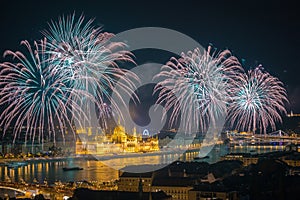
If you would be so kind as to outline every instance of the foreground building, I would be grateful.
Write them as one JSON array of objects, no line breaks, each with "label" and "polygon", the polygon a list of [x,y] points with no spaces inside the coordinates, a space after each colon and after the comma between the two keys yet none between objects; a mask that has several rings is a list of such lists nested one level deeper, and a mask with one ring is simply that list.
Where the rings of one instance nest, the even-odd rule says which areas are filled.
[{"label": "foreground building", "polygon": [[172,200],[171,196],[167,195],[162,191],[156,192],[135,192],[115,191],[99,191],[82,188],[80,188],[75,190],[72,198],[70,199],[82,200],[91,199],[112,200]]},{"label": "foreground building", "polygon": [[206,184],[203,184],[195,185],[194,188],[188,191],[188,200],[209,200],[213,199],[224,200],[239,200],[238,192],[233,190],[234,189],[227,188],[219,182],[216,183],[210,184],[204,183]]},{"label": "foreground building", "polygon": [[150,192],[153,180],[153,174],[152,172],[140,173],[132,173],[124,172],[119,176],[118,187],[118,191],[134,192],[138,192],[139,188],[140,190],[139,186],[142,186],[143,192]]}]

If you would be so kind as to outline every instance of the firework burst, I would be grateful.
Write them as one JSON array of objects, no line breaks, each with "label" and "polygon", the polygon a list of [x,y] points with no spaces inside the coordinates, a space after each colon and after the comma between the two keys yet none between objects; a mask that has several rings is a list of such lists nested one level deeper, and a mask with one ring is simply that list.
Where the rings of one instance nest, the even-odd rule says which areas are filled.
[{"label": "firework burst", "polygon": [[[104,109],[105,102],[110,100],[110,94],[114,87],[117,81],[121,78],[126,81],[122,84],[120,89],[131,94],[134,83],[133,81],[139,79],[136,75],[127,70],[118,67],[118,62],[125,61],[133,62],[131,53],[124,50],[125,46],[124,43],[111,41],[114,35],[109,33],[101,33],[100,28],[96,28],[92,26],[93,19],[85,22],[83,16],[79,17],[78,21],[75,20],[75,15],[65,18],[60,18],[58,22],[52,22],[48,31],[44,31],[45,39],[39,42],[35,42],[32,48],[26,40],[21,43],[26,46],[28,51],[24,54],[20,52],[5,51],[5,56],[12,56],[13,61],[2,63],[0,73],[0,92],[1,98],[0,105],[5,107],[0,117],[1,122],[0,126],[4,126],[5,133],[9,126],[14,126],[14,142],[17,136],[24,132],[26,136],[26,140],[30,139],[33,143],[36,138],[43,143],[44,134],[48,133],[55,143],[55,135],[59,130],[64,140],[64,135],[66,127],[73,127],[74,123],[81,127],[87,125],[82,123],[91,121],[92,113],[99,109],[100,117],[104,119],[103,114],[108,113]],[[117,112],[119,105],[111,100],[110,104]],[[119,94],[118,98],[123,98]]]},{"label": "firework burst", "polygon": [[[17,52],[7,51],[4,54],[5,57],[12,56],[13,62],[5,62],[0,64],[0,105],[5,107],[0,117],[0,126],[4,128],[4,135],[9,126],[13,126],[14,141],[20,133],[26,132],[25,140],[30,139],[33,144],[36,139],[43,142],[45,133],[49,133],[49,140],[52,136],[55,142],[55,134],[58,132],[64,133],[66,127],[71,127],[73,119],[76,119],[76,115],[70,117],[69,113],[76,113],[80,115],[84,114],[76,102],[71,99],[74,96],[90,95],[83,91],[75,90],[70,87],[70,80],[52,70],[52,66],[45,62],[50,55],[46,51],[46,39],[39,42],[35,42],[32,48],[27,40],[20,43],[26,46],[28,52],[24,54],[18,51]],[[28,58],[24,55],[29,55]]]},{"label": "firework burst", "polygon": [[276,130],[276,122],[282,122],[281,114],[286,112],[285,105],[288,101],[286,91],[283,86],[283,83],[276,78],[271,75],[263,69],[261,65],[253,69],[248,71],[248,74],[245,74],[241,80],[234,83],[238,84],[231,88],[230,92],[232,100],[229,105],[229,113],[228,117],[229,121],[239,129],[245,131],[251,131],[255,134],[256,129],[259,129],[261,133],[267,134],[267,129],[269,126],[272,130]]},{"label": "firework burst", "polygon": [[163,67],[161,72],[156,77],[162,79],[155,88],[155,92],[159,92],[158,104],[164,104],[167,111],[171,111],[171,125],[177,122],[180,115],[181,121],[185,121],[184,127],[188,132],[192,131],[205,130],[209,124],[215,125],[217,122],[219,117],[224,117],[226,114],[227,103],[229,96],[228,91],[242,69],[236,57],[232,56],[230,51],[227,50],[217,53],[209,46],[207,51],[201,52],[198,48],[193,51],[189,51],[186,55],[183,52],[180,59],[173,58]]},{"label": "firework burst", "polygon": [[134,85],[134,80],[138,80],[137,76],[129,71],[118,67],[118,62],[134,62],[132,58],[133,55],[128,51],[124,50],[126,46],[124,43],[112,41],[114,34],[105,32],[101,32],[101,27],[93,27],[93,20],[85,21],[82,15],[76,20],[74,15],[70,15],[72,16],[59,18],[58,22],[52,22],[49,26],[49,30],[42,32],[49,41],[48,46],[48,52],[51,54],[50,61],[63,74],[73,80],[73,88],[87,91],[97,98],[97,107],[101,108],[102,105],[109,99],[110,103],[114,110],[119,110],[119,106],[113,101],[111,101],[110,94],[117,82],[121,77],[126,83],[121,85],[123,91],[129,94],[133,93],[132,89]]}]

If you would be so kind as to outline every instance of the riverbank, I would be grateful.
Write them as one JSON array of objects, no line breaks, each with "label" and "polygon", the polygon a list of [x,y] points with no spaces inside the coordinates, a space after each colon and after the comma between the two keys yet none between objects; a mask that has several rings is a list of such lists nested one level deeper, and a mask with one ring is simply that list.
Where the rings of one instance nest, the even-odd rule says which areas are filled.
[{"label": "riverbank", "polygon": [[7,191],[11,191],[10,194],[12,198],[16,198],[15,190],[16,191],[20,193],[21,193],[25,194],[21,197],[33,199],[35,195],[41,194],[47,199],[65,199],[62,197],[66,196],[71,197],[75,188],[69,187],[70,186],[64,184],[60,185],[53,185],[55,186],[49,185],[45,185],[29,183],[8,182],[0,181],[0,189],[4,189]]},{"label": "riverbank", "polygon": [[40,161],[41,162],[46,161],[44,162],[55,161],[62,161],[72,159],[81,160],[79,159],[86,160],[95,160],[95,158],[91,155],[75,155],[71,156],[65,156],[49,157],[45,157],[27,158],[4,158],[0,159],[0,165],[4,165],[8,163],[17,162],[28,162],[28,163]]},{"label": "riverbank", "polygon": [[47,156],[20,158],[1,158],[0,161],[0,165],[3,164],[11,162],[26,162],[47,161],[61,161],[69,159],[84,160],[105,160],[121,158],[143,157],[150,156],[164,155],[173,154],[182,154],[186,152],[190,152],[199,151],[201,147],[196,147],[198,148],[167,148],[163,150],[150,152],[139,152],[135,153],[129,152],[111,153],[101,154],[76,154],[65,156]]}]

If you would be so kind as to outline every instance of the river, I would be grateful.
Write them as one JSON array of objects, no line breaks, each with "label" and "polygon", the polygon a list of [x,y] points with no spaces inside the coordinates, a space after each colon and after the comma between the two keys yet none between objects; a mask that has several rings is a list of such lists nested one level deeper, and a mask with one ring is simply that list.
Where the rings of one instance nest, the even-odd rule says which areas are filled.
[{"label": "river", "polygon": [[[152,164],[166,164],[173,160],[188,161],[192,161],[195,157],[199,155],[199,151],[193,151],[191,152],[187,152],[180,157],[180,155],[174,154],[163,156],[156,155],[150,156],[111,159],[106,161],[92,160],[87,160],[72,158],[67,158],[60,160],[47,160],[47,159],[27,161],[25,166],[10,168],[6,166],[0,166],[0,180],[5,181],[9,180],[13,182],[19,182],[23,180],[28,183],[39,182],[37,183],[44,183],[45,179],[49,184],[53,184],[58,181],[64,182],[81,181],[87,180],[92,181],[104,182],[116,180],[118,179],[119,175],[118,169],[129,165],[133,165],[137,163]],[[243,147],[229,148],[225,145],[217,145],[208,154],[208,158],[197,160],[200,161],[205,161],[209,163],[213,163],[219,161],[221,156],[228,154],[226,153],[241,152],[249,152],[262,153],[271,151],[282,150],[277,148],[247,147]],[[77,166],[83,168],[83,170],[68,171],[64,171],[62,167],[72,167]]]}]

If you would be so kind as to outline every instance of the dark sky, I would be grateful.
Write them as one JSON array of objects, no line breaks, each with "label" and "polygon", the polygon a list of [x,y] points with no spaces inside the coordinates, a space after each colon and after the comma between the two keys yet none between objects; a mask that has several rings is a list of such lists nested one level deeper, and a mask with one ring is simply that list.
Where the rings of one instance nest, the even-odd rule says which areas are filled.
[{"label": "dark sky", "polygon": [[246,59],[246,67],[254,67],[259,64],[263,65],[265,69],[285,83],[293,111],[300,112],[300,67],[298,63],[300,46],[300,25],[299,10],[295,3],[287,1],[247,1],[243,0],[209,1],[149,1],[104,1],[98,0],[70,1],[64,0],[34,1],[30,0],[22,1],[12,1],[1,2],[0,10],[0,55],[7,49],[18,50],[20,41],[26,39],[30,41],[41,38],[40,31],[47,28],[47,22],[60,16],[75,12],[79,14],[83,13],[88,18],[95,18],[95,25],[104,25],[104,30],[115,33],[138,27],[153,26],[173,29],[181,32],[193,38],[205,47],[210,43],[219,49],[229,48],[239,59]]}]

